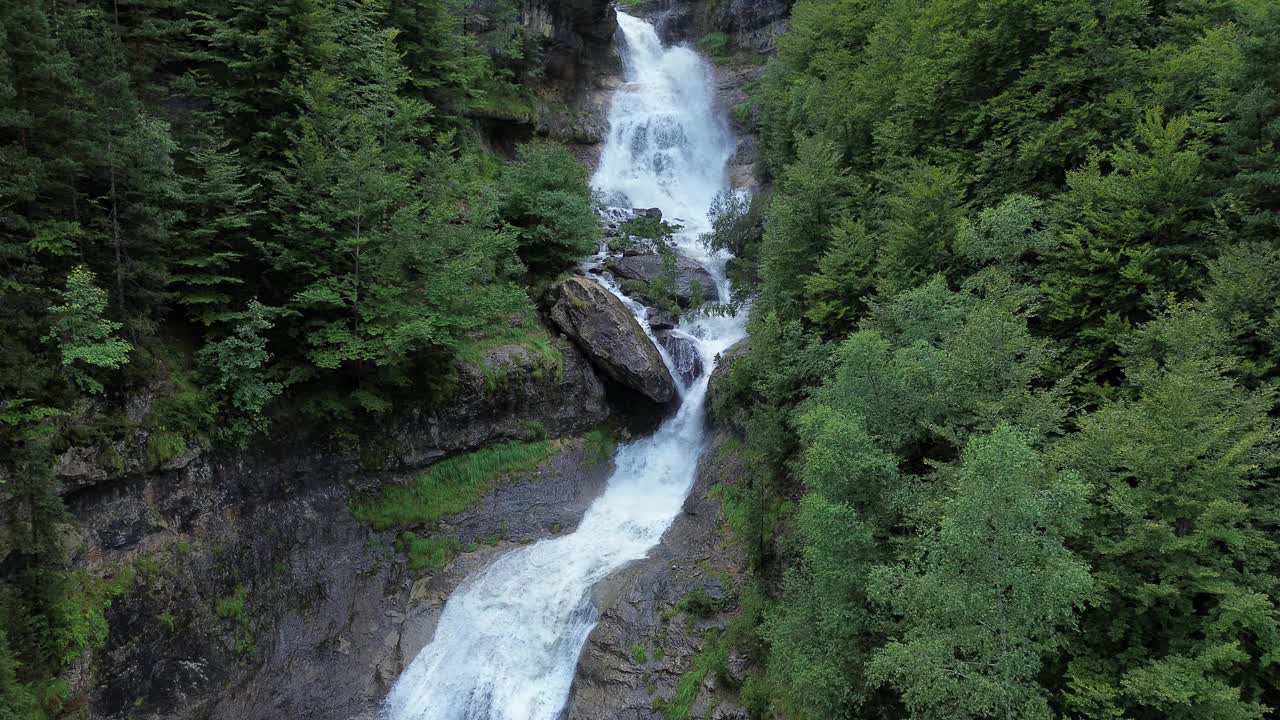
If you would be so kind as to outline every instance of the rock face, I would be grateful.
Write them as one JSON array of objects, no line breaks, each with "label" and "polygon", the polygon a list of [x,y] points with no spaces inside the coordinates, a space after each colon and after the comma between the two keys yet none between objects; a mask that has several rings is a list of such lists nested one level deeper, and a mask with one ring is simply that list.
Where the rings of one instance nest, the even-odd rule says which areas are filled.
[{"label": "rock face", "polygon": [[[677,302],[681,307],[687,307],[698,302],[715,302],[719,298],[714,279],[710,273],[697,262],[681,255],[677,255],[674,271],[674,295]],[[663,269],[663,258],[657,254],[641,254],[612,259],[606,265],[607,269],[622,279],[638,281],[651,284],[659,277]]]},{"label": "rock face", "polygon": [[[610,416],[604,386],[591,364],[573,344],[561,339],[551,341],[558,358],[550,358],[523,345],[503,345],[487,350],[479,366],[464,365],[458,368],[458,381],[449,398],[438,403],[405,404],[379,431],[384,441],[380,446],[361,448],[360,453],[387,471],[424,465],[442,456],[528,436],[528,423],[535,422],[553,437],[586,430]],[[183,471],[203,454],[202,448],[193,448],[158,466],[147,458],[147,437],[141,433],[132,444],[117,442],[105,449],[75,446],[65,451],[54,467],[66,496],[96,486],[150,473]],[[308,437],[308,427],[279,428],[285,443]],[[321,448],[330,445],[328,437],[309,439]]]},{"label": "rock face", "polygon": [[695,0],[686,4],[675,5],[659,15],[658,29],[664,39],[670,42],[695,42],[711,31],[729,34],[734,47],[747,49],[755,52],[768,53],[773,51],[778,37],[786,30],[793,0]]},{"label": "rock face", "polygon": [[674,382],[660,355],[635,318],[616,297],[586,278],[574,277],[558,283],[548,291],[547,299],[551,320],[582,349],[604,373],[626,386],[638,391],[658,403],[670,402],[674,394]]},{"label": "rock face", "polygon": [[510,547],[573,528],[610,473],[609,462],[579,440],[555,440],[558,452],[535,471],[501,486],[479,503],[429,532],[459,544],[480,543],[440,571],[413,571],[396,547],[396,532],[374,532],[350,516],[350,497],[409,477],[437,458],[510,439],[579,434],[608,418],[604,385],[584,356],[568,341],[556,340],[559,358],[513,345],[492,349],[482,359],[483,367],[463,367],[451,400],[406,411],[363,435],[369,439],[355,448],[308,428],[278,423],[272,442],[252,448],[197,452],[177,466],[152,467],[101,478],[81,470],[98,461],[78,455],[64,465],[78,485],[66,498],[78,529],[76,563],[91,573],[116,575],[131,566],[135,581],[107,610],[107,646],[68,681],[92,718],[267,719],[373,720],[377,704],[404,666],[429,639],[447,595],[461,580]]},{"label": "rock face", "polygon": [[536,102],[530,107],[472,109],[467,112],[493,147],[506,152],[536,136],[543,136],[568,145],[583,161],[593,165],[608,130],[607,114],[613,90],[622,82],[621,61],[610,44],[617,27],[615,10],[610,0],[525,0],[515,4],[515,13],[510,15],[510,5],[496,0],[471,0],[466,8],[465,29],[497,56],[518,31],[529,45],[536,43],[536,49],[526,57],[540,61],[522,81],[540,98],[549,102]]},{"label": "rock face", "polygon": [[745,410],[739,409],[732,411],[723,407],[722,397],[724,393],[723,384],[733,365],[749,351],[749,337],[738,342],[720,354],[708,382],[708,386],[705,403],[708,413],[708,421],[715,425],[727,427],[745,435],[747,424]]},{"label": "rock face", "polygon": [[[712,435],[699,465],[695,483],[681,513],[647,558],[633,563],[600,583],[593,592],[593,601],[601,615],[581,654],[565,713],[566,720],[653,720],[661,717],[654,704],[671,698],[681,677],[708,642],[708,631],[724,628],[736,606],[736,595],[745,574],[746,561],[723,534],[719,501],[709,492],[716,483],[731,483],[747,471],[738,446],[725,431]],[[716,678],[707,675],[689,717],[705,717],[728,718],[747,717],[730,690],[718,687]],[[728,657],[729,675],[742,666],[741,658]],[[689,603],[690,597],[700,598],[701,602]]]},{"label": "rock face", "polygon": [[[385,692],[431,637],[448,596],[461,581],[516,546],[572,530],[611,472],[611,464],[578,440],[565,440],[559,453],[526,477],[502,485],[473,508],[453,517],[438,532],[465,544],[496,537],[492,545],[481,542],[439,570],[413,571],[394,547],[394,532],[375,533],[354,520],[346,508],[351,486],[378,480],[366,474],[326,475],[323,456],[240,466],[218,460],[202,463],[205,473],[144,479],[104,500],[75,507],[86,532],[131,513],[149,513],[156,524],[132,550],[151,570],[109,608],[110,637],[88,691],[90,718],[171,718],[188,720],[373,720]],[[239,610],[225,602],[233,597],[243,602]],[[264,495],[240,495],[252,487]]]}]

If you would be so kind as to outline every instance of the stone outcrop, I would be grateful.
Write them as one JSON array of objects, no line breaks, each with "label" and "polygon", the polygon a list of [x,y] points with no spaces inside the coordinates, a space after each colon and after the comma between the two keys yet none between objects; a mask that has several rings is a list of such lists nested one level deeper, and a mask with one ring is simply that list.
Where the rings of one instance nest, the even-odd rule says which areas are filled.
[{"label": "stone outcrop", "polygon": [[615,9],[609,0],[524,0],[516,4],[514,17],[499,0],[472,0],[466,10],[465,29],[496,56],[506,52],[514,32],[524,35],[526,59],[537,59],[539,65],[525,68],[522,82],[531,90],[532,106],[490,107],[465,111],[493,146],[506,152],[538,135],[569,145],[583,161],[593,165],[608,130],[607,118],[612,91],[622,82],[621,62],[611,43],[617,26]]},{"label": "stone outcrop", "polygon": [[[373,720],[389,687],[432,636],[448,596],[467,577],[519,545],[573,530],[611,472],[611,463],[580,440],[558,440],[559,451],[535,471],[505,483],[472,508],[450,518],[432,533],[455,541],[463,552],[441,569],[414,571],[397,549],[395,532],[374,532],[352,518],[347,505],[356,488],[394,479],[337,463],[323,453],[284,448],[282,453],[202,458],[188,472],[137,478],[107,495],[72,503],[87,547],[100,564],[130,562],[135,569],[134,586],[108,608],[109,638],[93,673],[81,677],[89,718],[200,720]],[[102,532],[136,520],[145,517],[143,529],[118,548],[103,543]]]},{"label": "stone outcrop", "polygon": [[705,403],[707,409],[709,422],[718,427],[726,427],[745,435],[747,424],[746,410],[742,408],[727,408],[723,400],[725,379],[731,371],[732,366],[749,351],[751,341],[747,338],[736,343],[720,354],[709,379]]},{"label": "stone outcrop", "polygon": [[[675,257],[673,293],[678,304],[682,307],[687,307],[700,302],[715,302],[718,298],[714,277],[699,263],[680,254]],[[614,258],[606,263],[606,268],[619,278],[652,284],[663,272],[663,258],[657,254],[639,254]]]},{"label": "stone outcrop", "polygon": [[559,282],[548,291],[546,299],[552,321],[609,377],[659,403],[669,402],[674,395],[674,382],[657,349],[625,305],[613,295],[595,283],[583,277],[574,277]]},{"label": "stone outcrop", "polygon": [[[711,630],[722,630],[737,607],[737,596],[746,573],[745,559],[724,534],[720,505],[711,491],[716,483],[732,483],[747,472],[738,444],[724,431],[709,437],[692,489],[679,516],[647,557],[628,566],[601,582],[593,591],[593,601],[601,616],[580,657],[565,714],[566,720],[653,720],[662,716],[655,706],[673,696],[682,675],[691,668],[693,659],[706,647]],[[689,717],[728,719],[747,717],[730,688],[720,687],[717,677],[706,676]],[[731,677],[746,664],[731,655],[725,663]],[[701,600],[696,607],[686,599],[696,596]]]},{"label": "stone outcrop", "polygon": [[440,402],[407,407],[380,424],[343,437],[322,429],[278,420],[270,442],[248,448],[196,451],[161,466],[147,465],[126,447],[124,470],[103,473],[95,450],[72,451],[60,467],[71,487],[65,499],[75,519],[75,563],[93,575],[134,578],[107,610],[107,646],[64,677],[91,718],[155,718],[235,720],[371,719],[390,684],[430,636],[446,597],[461,580],[517,544],[572,529],[609,475],[609,461],[579,439],[554,440],[556,451],[539,469],[503,484],[475,506],[425,531],[449,539],[462,554],[440,571],[410,569],[393,532],[374,532],[351,517],[350,498],[409,478],[436,459],[508,440],[571,436],[586,432],[610,416],[604,385],[587,359],[568,340],[558,339],[553,353],[514,344],[492,348],[473,366],[461,366],[452,396]]},{"label": "stone outcrop", "polygon": [[721,31],[730,37],[732,47],[759,53],[770,53],[775,49],[777,39],[787,28],[793,0],[693,0],[687,3],[674,4],[655,14],[660,34],[668,42],[697,42],[708,33]]},{"label": "stone outcrop", "polygon": [[[439,402],[404,403],[378,432],[386,441],[360,450],[384,469],[421,466],[443,456],[527,436],[529,423],[535,422],[551,435],[571,434],[590,428],[610,415],[603,384],[592,365],[574,345],[564,340],[552,340],[553,351],[547,354],[519,344],[500,345],[486,351],[478,364],[457,367],[458,379],[449,396]],[[148,435],[142,430],[130,439],[99,447],[73,446],[62,453],[54,467],[65,495],[140,474],[182,471],[204,454],[207,448],[193,447],[158,465],[147,457]],[[299,424],[292,417],[293,425],[278,419],[275,430],[294,438],[306,438],[322,446],[329,444],[329,438],[311,436],[315,429]]]}]

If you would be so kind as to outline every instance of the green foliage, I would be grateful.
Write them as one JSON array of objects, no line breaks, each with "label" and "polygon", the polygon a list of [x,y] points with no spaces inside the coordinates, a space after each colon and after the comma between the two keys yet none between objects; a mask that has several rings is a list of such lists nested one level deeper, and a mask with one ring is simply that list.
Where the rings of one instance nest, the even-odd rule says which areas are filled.
[{"label": "green foliage", "polygon": [[675,608],[680,611],[687,613],[691,618],[704,619],[712,615],[720,609],[720,603],[712,598],[703,588],[698,587],[689,591],[676,603]]},{"label": "green foliage", "polygon": [[430,525],[440,518],[462,511],[476,502],[505,477],[532,470],[556,451],[557,446],[550,441],[523,443],[516,442],[476,451],[439,462],[406,484],[387,486],[379,494],[352,499],[351,510],[356,518],[378,530],[417,525]]},{"label": "green foliage", "polygon": [[168,632],[173,633],[177,627],[177,618],[171,611],[166,611],[157,615],[156,619]]},{"label": "green foliage", "polygon": [[187,442],[181,434],[170,431],[162,430],[150,434],[147,440],[147,459],[153,465],[162,465],[179,456],[188,449]]},{"label": "green foliage", "polygon": [[634,664],[639,665],[645,665],[648,661],[648,655],[643,644],[634,641],[630,647],[631,658]]},{"label": "green foliage", "polygon": [[271,378],[278,377],[267,365],[272,355],[267,349],[266,333],[272,329],[280,311],[252,300],[244,312],[235,317],[235,332],[218,341],[209,343],[199,351],[198,358],[206,374],[212,377],[209,385],[219,397],[230,423],[226,430],[231,436],[243,438],[252,433],[267,430],[268,422],[265,412],[270,402],[284,390],[284,383]]},{"label": "green foliage", "polygon": [[1095,573],[1102,596],[1096,610],[1084,616],[1070,667],[1069,706],[1091,714],[1155,712],[1168,717],[1261,717],[1261,700],[1274,684],[1263,679],[1280,656],[1280,616],[1276,609],[1277,578],[1270,570],[1278,553],[1268,528],[1275,526],[1271,493],[1257,494],[1263,468],[1276,466],[1276,437],[1267,413],[1275,399],[1246,391],[1224,376],[1222,361],[1201,347],[1187,347],[1159,362],[1133,364],[1131,380],[1141,388],[1137,399],[1110,403],[1082,420],[1081,432],[1064,443],[1058,461],[1089,483],[1095,500],[1076,545]]},{"label": "green foliage", "polygon": [[9,644],[6,634],[0,630],[0,720],[21,720],[34,716],[36,711],[36,698],[31,689],[18,681],[17,674],[19,664]]},{"label": "green foliage", "polygon": [[415,571],[430,570],[439,570],[449,563],[459,552],[460,546],[458,542],[451,539],[431,536],[424,536],[405,532],[399,537],[397,543],[408,557],[410,568]]},{"label": "green foliage", "polygon": [[[756,281],[750,349],[715,390],[713,413],[744,428],[748,470],[718,487],[728,525],[749,535],[757,574],[781,589],[760,626],[768,650],[744,695],[755,712],[797,718],[905,717],[1258,718],[1279,708],[1276,528],[1274,393],[1280,335],[1280,259],[1275,250],[1280,103],[1280,8],[1252,1],[1146,3],[799,0],[750,109],[760,120],[764,171],[773,184],[761,238],[747,233],[719,241],[747,265],[734,273]],[[798,499],[792,512],[770,513],[782,497]]]},{"label": "green foliage", "polygon": [[107,294],[95,284],[95,275],[84,266],[77,266],[68,273],[65,288],[61,293],[61,304],[50,306],[49,311],[55,318],[46,340],[56,342],[60,350],[62,363],[76,383],[87,392],[100,395],[105,387],[90,374],[91,369],[117,369],[126,363],[132,346],[114,334],[122,325],[106,318]]},{"label": "green foliage", "polygon": [[585,447],[590,458],[597,463],[604,463],[612,460],[617,447],[617,439],[615,433],[607,429],[599,428],[589,432],[584,438]]},{"label": "green foliage", "polygon": [[690,669],[681,675],[674,693],[670,698],[654,698],[653,705],[666,720],[685,720],[689,718],[691,709],[708,677],[723,673],[729,649],[715,630],[708,632],[704,640],[702,651],[691,660]]},{"label": "green foliage", "polygon": [[541,276],[552,276],[572,266],[578,259],[595,251],[600,237],[600,228],[591,203],[587,169],[564,147],[547,143],[529,143],[518,148],[516,161],[507,166],[501,180],[502,191],[498,201],[500,218],[514,236],[519,257],[532,273]]},{"label": "green foliage", "polygon": [[1037,681],[1043,658],[1063,644],[1061,630],[1073,624],[1073,612],[1083,606],[1093,587],[1087,566],[1064,546],[1064,537],[1078,531],[1086,490],[1074,477],[1049,475],[1028,440],[1005,424],[986,435],[976,437],[967,444],[953,481],[953,493],[942,505],[942,520],[924,536],[912,563],[882,569],[873,576],[872,594],[878,601],[891,605],[901,618],[900,637],[878,650],[867,666],[870,681],[895,685],[914,718],[1052,717],[1045,692]]},{"label": "green foliage", "polygon": [[730,37],[726,33],[720,32],[713,32],[704,36],[699,42],[699,46],[709,55],[713,57],[720,57],[727,54],[731,41]]},{"label": "green foliage", "polygon": [[[459,364],[480,372],[488,390],[494,390],[507,384],[512,378],[513,372],[530,370],[532,378],[542,383],[556,383],[563,379],[563,355],[559,346],[538,320],[532,306],[527,301],[518,308],[507,314],[491,328],[473,335],[458,348],[456,356]],[[519,346],[533,355],[534,363],[531,369],[519,363],[511,364],[499,358],[489,358],[489,353],[505,346]]]},{"label": "green foliage", "polygon": [[215,612],[221,619],[237,621],[244,617],[248,592],[248,588],[241,584],[235,587],[232,593],[219,598],[215,604]]}]

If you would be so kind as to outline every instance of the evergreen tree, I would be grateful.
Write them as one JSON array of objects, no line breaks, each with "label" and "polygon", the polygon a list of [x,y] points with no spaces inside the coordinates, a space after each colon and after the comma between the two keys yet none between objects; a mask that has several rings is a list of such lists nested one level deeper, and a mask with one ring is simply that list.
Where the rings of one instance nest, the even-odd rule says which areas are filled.
[{"label": "evergreen tree", "polygon": [[596,251],[600,235],[594,209],[591,204],[587,170],[565,147],[547,143],[529,143],[518,148],[516,161],[508,165],[502,180],[503,190],[499,208],[503,221],[512,228],[517,242],[517,253],[530,271],[539,275],[553,275],[571,267],[581,258]]},{"label": "evergreen tree", "polygon": [[191,152],[191,161],[194,171],[185,177],[182,201],[184,215],[176,233],[186,252],[174,264],[172,281],[177,287],[176,301],[188,307],[193,319],[207,326],[230,318],[238,287],[246,284],[237,269],[237,263],[253,250],[249,233],[254,218],[263,212],[253,206],[253,194],[259,187],[246,185],[237,152],[228,148],[229,142],[213,140]]}]

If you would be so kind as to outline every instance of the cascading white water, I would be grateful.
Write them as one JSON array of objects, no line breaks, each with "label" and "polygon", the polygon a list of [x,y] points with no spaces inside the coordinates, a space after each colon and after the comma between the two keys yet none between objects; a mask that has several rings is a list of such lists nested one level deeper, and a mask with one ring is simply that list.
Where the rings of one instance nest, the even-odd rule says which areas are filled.
[{"label": "cascading white water", "polygon": [[[745,335],[744,318],[712,316],[683,322],[676,332],[696,340],[706,371],[683,390],[681,406],[652,436],[620,447],[615,458],[616,469],[603,495],[592,504],[575,532],[514,550],[466,581],[450,597],[431,643],[420,652],[391,690],[383,711],[388,720],[553,720],[565,705],[579,654],[598,617],[589,596],[592,585],[627,563],[645,556],[677,515],[691,486],[703,441],[703,402],[714,357]],[[723,119],[713,111],[710,71],[705,62],[687,47],[663,48],[651,24],[619,12],[627,83],[616,92],[610,115],[611,131],[593,183],[614,205],[656,207],[684,226],[676,238],[678,250],[703,263],[716,279],[722,301],[728,298],[723,256],[707,253],[696,237],[709,226],[706,213],[712,198],[726,185],[725,167],[733,147]],[[643,323],[644,307],[628,303]],[[605,281],[610,290],[620,295],[615,284]]]}]

